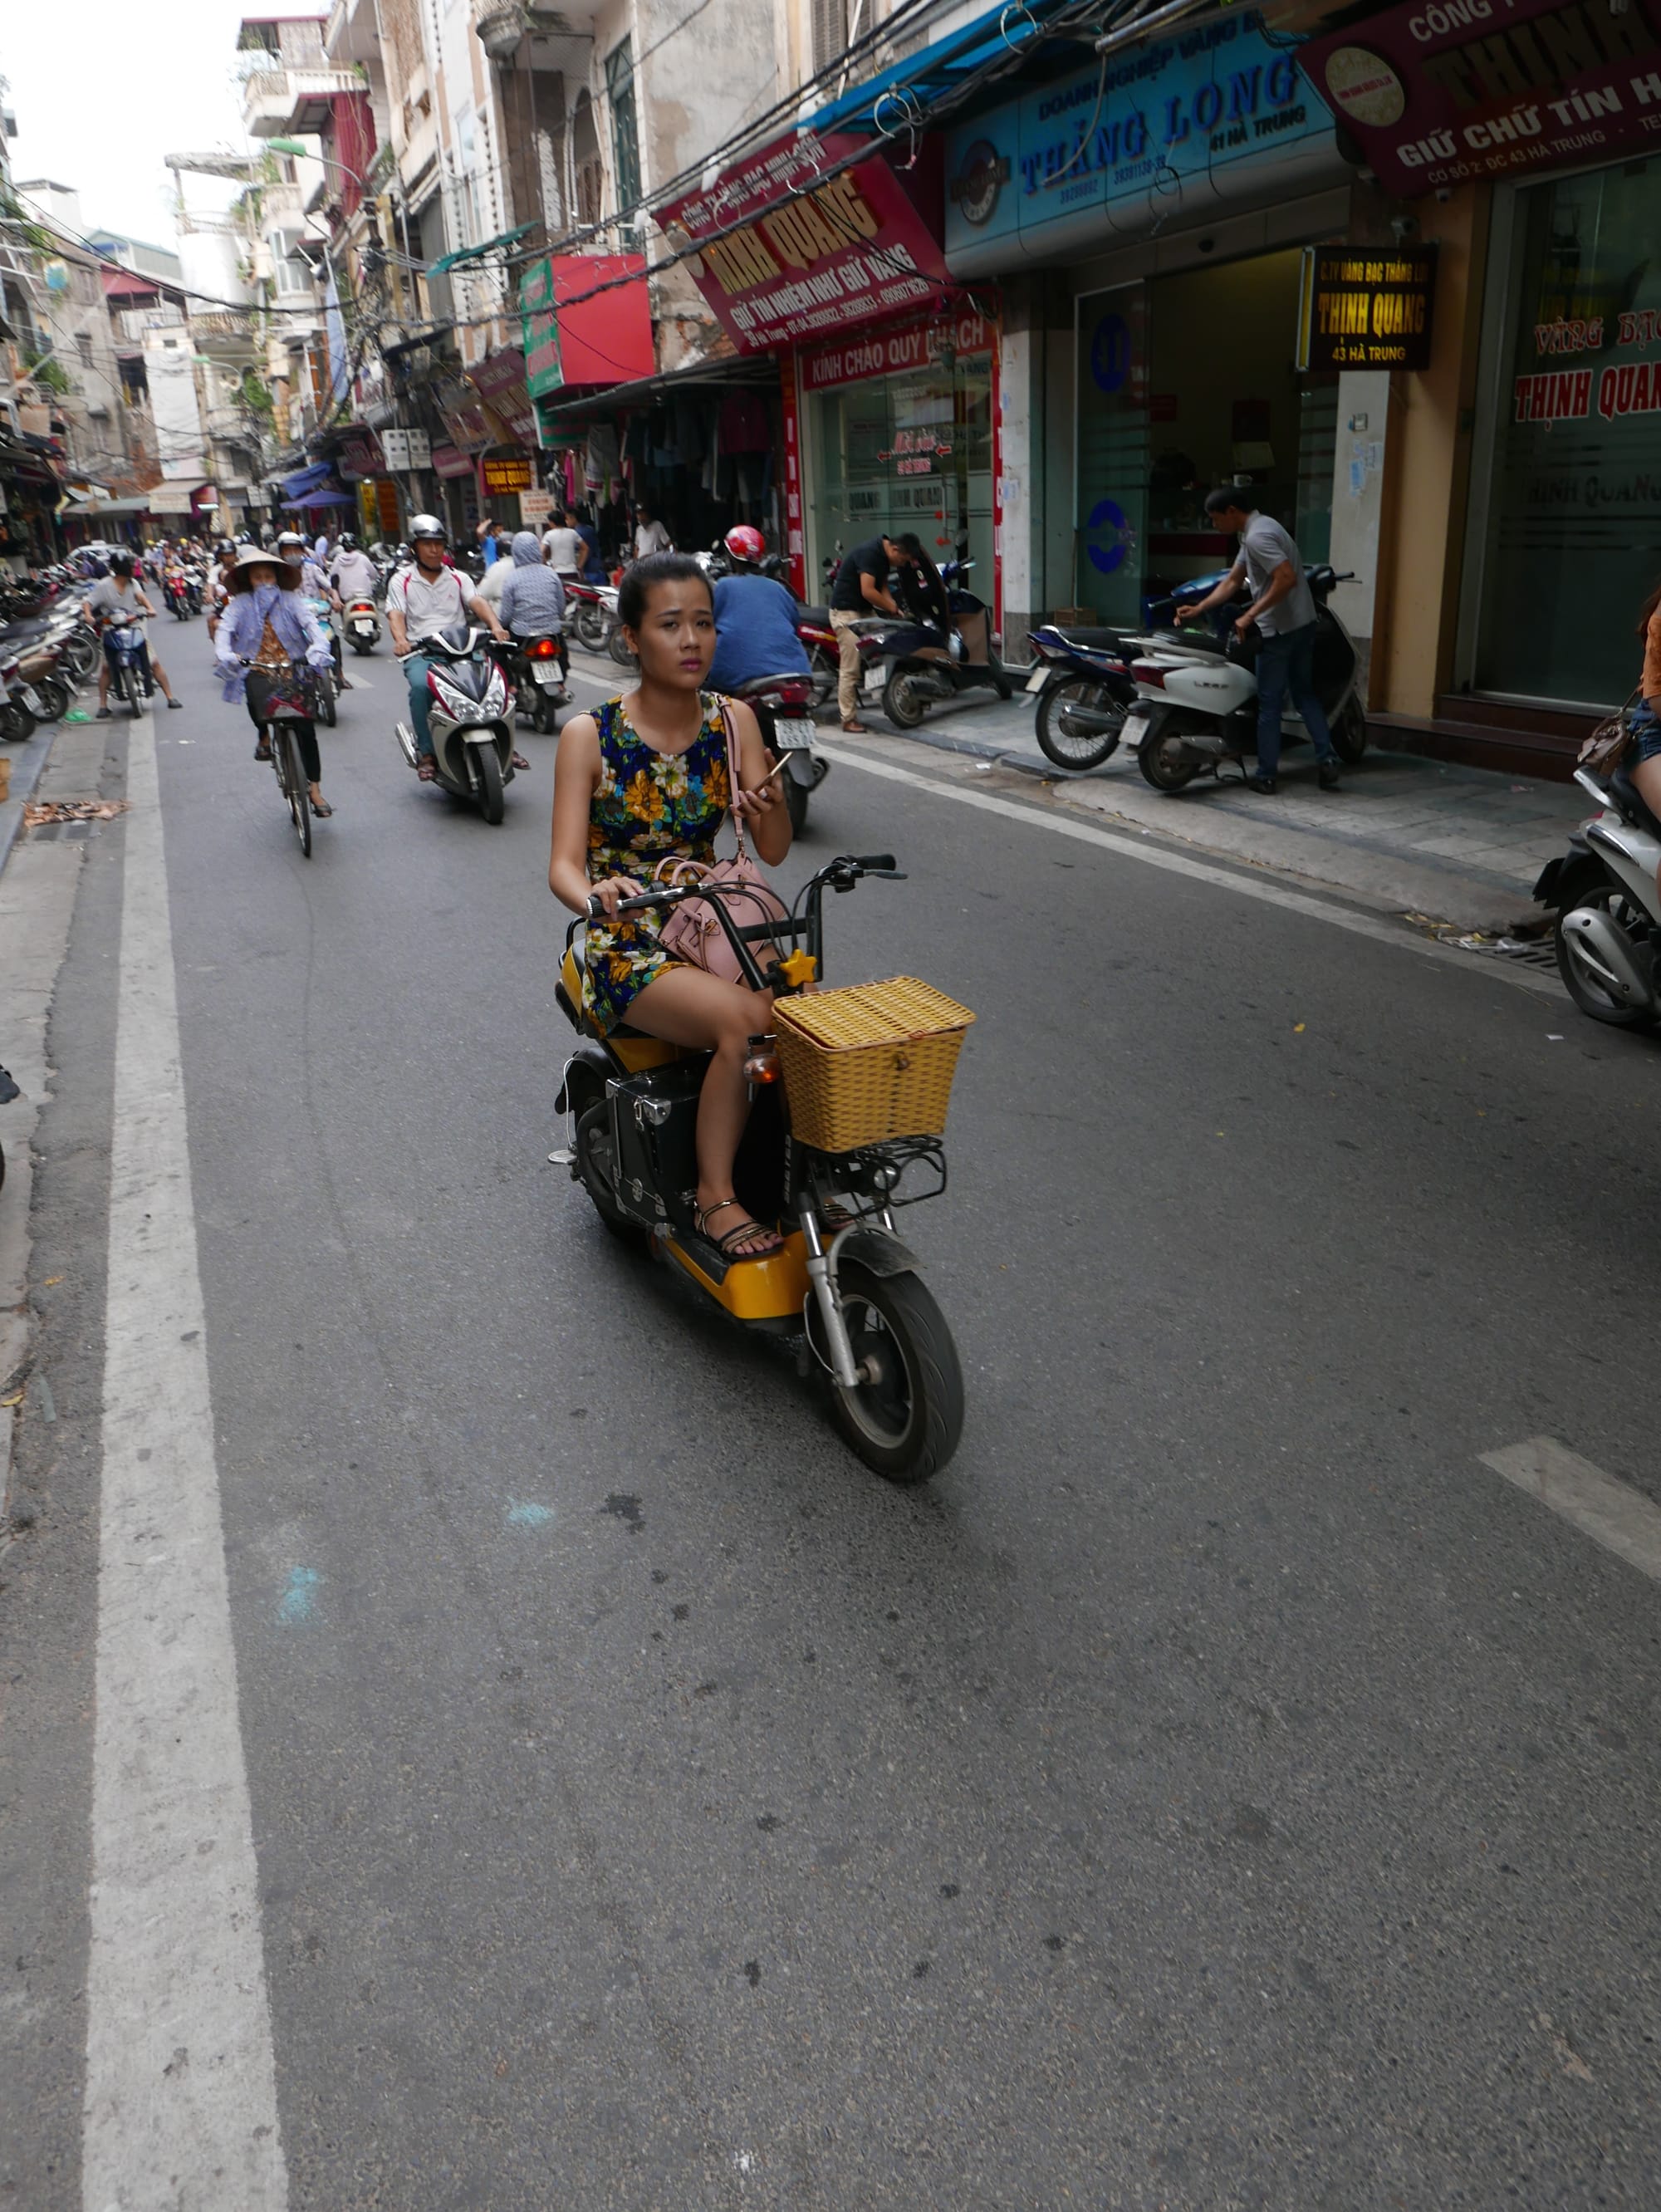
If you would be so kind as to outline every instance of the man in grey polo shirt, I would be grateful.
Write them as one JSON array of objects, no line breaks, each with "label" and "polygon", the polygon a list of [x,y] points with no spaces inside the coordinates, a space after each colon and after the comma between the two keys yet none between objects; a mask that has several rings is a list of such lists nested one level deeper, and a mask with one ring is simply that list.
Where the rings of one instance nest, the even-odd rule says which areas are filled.
[{"label": "man in grey polo shirt", "polygon": [[1339,781],[1338,765],[1324,709],[1314,687],[1312,662],[1318,615],[1295,542],[1281,525],[1259,511],[1250,487],[1232,486],[1212,491],[1205,501],[1206,511],[1218,528],[1240,534],[1240,552],[1228,575],[1207,598],[1183,611],[1181,619],[1192,619],[1233,599],[1243,580],[1249,581],[1252,603],[1235,621],[1236,634],[1244,641],[1254,622],[1263,635],[1256,665],[1258,696],[1257,772],[1246,780],[1251,788],[1267,794],[1276,791],[1284,703],[1288,692],[1314,744],[1320,788],[1333,789]]}]

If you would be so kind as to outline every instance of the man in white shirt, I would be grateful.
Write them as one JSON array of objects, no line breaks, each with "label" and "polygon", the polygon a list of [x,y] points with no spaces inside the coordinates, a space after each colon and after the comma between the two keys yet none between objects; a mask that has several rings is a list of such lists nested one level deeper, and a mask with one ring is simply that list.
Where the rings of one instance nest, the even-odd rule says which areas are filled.
[{"label": "man in white shirt", "polygon": [[586,559],[586,550],[578,532],[571,526],[568,516],[563,510],[555,510],[542,541],[543,559],[557,572],[563,575],[580,574]]},{"label": "man in white shirt", "polygon": [[[397,573],[387,587],[386,612],[394,649],[405,673],[422,781],[436,778],[430,727],[429,660],[419,649],[421,641],[470,619],[488,626],[497,641],[506,643],[509,636],[494,610],[444,558],[446,536],[443,524],[433,515],[420,514],[411,520],[410,540],[416,559]],[[517,769],[530,766],[516,751],[512,760]]]},{"label": "man in white shirt", "polygon": [[636,559],[645,558],[653,554],[673,550],[672,538],[663,523],[653,517],[643,502],[637,508],[637,526],[634,534],[634,551]]},{"label": "man in white shirt", "polygon": [[[111,574],[97,583],[88,599],[88,607],[102,630],[109,621],[124,614],[136,616],[145,642],[139,663],[141,672],[152,677],[161,687],[170,708],[178,708],[181,703],[173,696],[160,660],[150,653],[142,617],[154,617],[156,610],[134,577],[134,562],[131,554],[119,551],[111,557]],[[100,667],[98,719],[109,719],[110,656],[107,647]]]}]

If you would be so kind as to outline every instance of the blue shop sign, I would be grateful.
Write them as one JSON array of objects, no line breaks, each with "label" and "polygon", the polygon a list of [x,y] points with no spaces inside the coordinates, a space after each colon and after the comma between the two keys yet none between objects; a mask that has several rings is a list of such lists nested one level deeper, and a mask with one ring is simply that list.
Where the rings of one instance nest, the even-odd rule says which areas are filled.
[{"label": "blue shop sign", "polygon": [[948,137],[947,259],[954,274],[988,273],[1025,257],[1050,258],[1074,246],[1097,249],[1203,216],[1225,202],[1340,181],[1349,174],[1337,153],[1331,117],[1302,76],[1294,52],[1264,34],[1256,12],[1241,10],[1157,43],[1110,57],[1105,76],[1098,65],[1068,75],[960,128]]}]

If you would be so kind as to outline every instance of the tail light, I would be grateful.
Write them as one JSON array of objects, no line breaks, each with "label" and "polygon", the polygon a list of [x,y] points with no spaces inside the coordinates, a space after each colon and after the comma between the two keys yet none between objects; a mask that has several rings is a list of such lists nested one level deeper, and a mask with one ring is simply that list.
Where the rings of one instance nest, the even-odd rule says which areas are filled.
[{"label": "tail light", "polygon": [[811,702],[812,688],[809,680],[803,678],[800,682],[778,684],[773,695],[778,706],[788,709],[800,709],[808,707]]},{"label": "tail light", "polygon": [[1046,662],[1057,656],[1057,647],[1036,633],[1031,633],[1028,641],[1029,648],[1035,658]]},{"label": "tail light", "polygon": [[551,636],[536,639],[525,647],[526,657],[534,659],[550,659],[559,658],[559,648],[557,641]]},{"label": "tail light", "polygon": [[1167,669],[1164,664],[1149,660],[1137,660],[1130,665],[1130,673],[1133,680],[1146,687],[1163,690],[1166,687]]}]

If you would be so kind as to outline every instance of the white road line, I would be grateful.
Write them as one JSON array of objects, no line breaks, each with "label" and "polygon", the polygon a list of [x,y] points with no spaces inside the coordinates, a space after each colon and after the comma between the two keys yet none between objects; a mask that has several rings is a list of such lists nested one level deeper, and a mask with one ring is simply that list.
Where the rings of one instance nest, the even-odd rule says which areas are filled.
[{"label": "white road line", "polygon": [[1549,1437],[1538,1437],[1479,1456],[1482,1462],[1576,1526],[1595,1541],[1654,1579],[1661,1580],[1661,1507]]},{"label": "white road line", "polygon": [[[1242,896],[1294,912],[1397,949],[1403,949],[1470,974],[1477,965],[1471,956],[1419,935],[1408,928],[1246,873],[1191,858],[1146,838],[1098,828],[1057,810],[1042,810],[994,793],[967,789],[817,739],[815,748],[834,762],[968,806],[1081,842],[1157,868],[1209,884]],[[1482,963],[1481,970],[1534,993],[1560,1000],[1567,996],[1555,978],[1516,964],[1495,961]]]},{"label": "white road line", "polygon": [[153,717],[130,725],[109,1228],[82,2188],[83,2212],[171,2212],[184,2205],[282,2212],[288,2191],[280,2142],[249,1797],[240,1734],[192,1199]]}]

